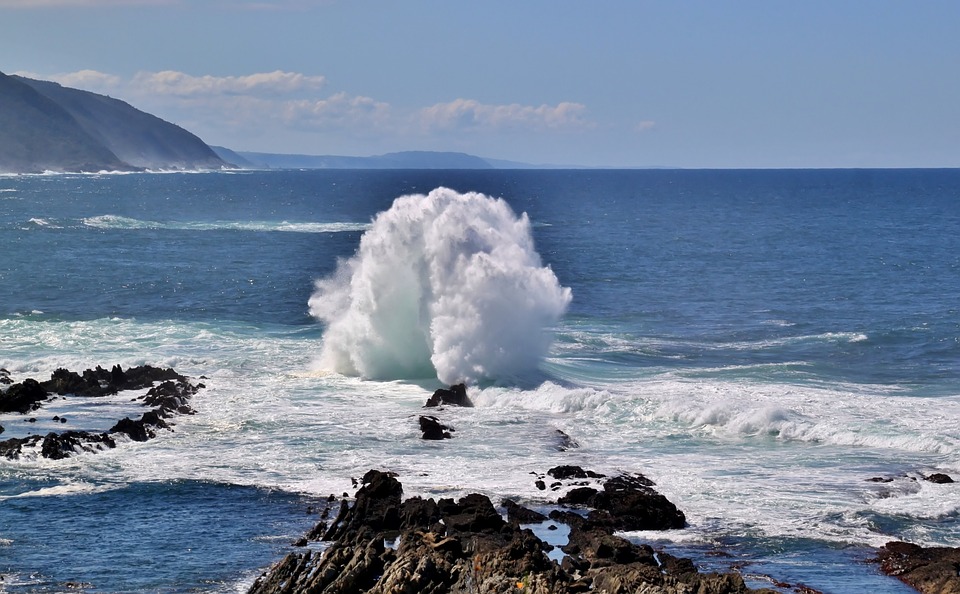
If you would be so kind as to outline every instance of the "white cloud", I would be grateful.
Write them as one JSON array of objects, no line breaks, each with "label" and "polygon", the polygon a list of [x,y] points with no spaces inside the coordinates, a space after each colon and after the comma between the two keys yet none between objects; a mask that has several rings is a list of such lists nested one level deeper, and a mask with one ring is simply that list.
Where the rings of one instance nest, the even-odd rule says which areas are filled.
[{"label": "white cloud", "polygon": [[547,105],[533,106],[516,104],[496,105],[483,104],[475,100],[461,98],[447,103],[439,103],[420,110],[420,120],[427,129],[491,129],[514,128],[549,129],[580,129],[590,126],[590,122],[585,119],[586,107],[580,103],[562,102],[554,106]]},{"label": "white cloud", "polygon": [[387,125],[391,114],[390,104],[362,96],[353,96],[340,92],[325,99],[312,100],[287,101],[282,104],[283,109],[282,113],[284,121],[292,125],[305,125],[313,127],[322,127],[326,125],[356,124]]},{"label": "white cloud", "polygon": [[119,98],[142,110],[189,129],[209,142],[250,150],[323,151],[344,154],[360,154],[417,147],[426,150],[479,151],[486,141],[496,147],[500,135],[518,135],[547,142],[558,133],[587,130],[595,126],[583,104],[563,101],[554,105],[486,104],[467,98],[420,108],[397,109],[384,100],[337,90],[327,92],[325,76],[278,71],[227,76],[195,75],[177,71],[140,72],[132,76],[120,76],[91,69],[54,75],[21,74]]},{"label": "white cloud", "polygon": [[634,128],[636,132],[641,133],[648,131],[656,127],[656,122],[651,120],[645,120],[636,124]]},{"label": "white cloud", "polygon": [[65,86],[76,88],[107,91],[119,88],[123,85],[123,80],[117,76],[93,70],[82,70],[76,72],[59,75],[50,79]]},{"label": "white cloud", "polygon": [[140,93],[182,96],[223,95],[282,95],[306,91],[316,90],[324,86],[325,80],[324,76],[313,76],[277,70],[273,72],[238,76],[228,76],[222,77],[207,75],[199,77],[176,71],[146,72],[137,73],[131,82],[131,87]]}]

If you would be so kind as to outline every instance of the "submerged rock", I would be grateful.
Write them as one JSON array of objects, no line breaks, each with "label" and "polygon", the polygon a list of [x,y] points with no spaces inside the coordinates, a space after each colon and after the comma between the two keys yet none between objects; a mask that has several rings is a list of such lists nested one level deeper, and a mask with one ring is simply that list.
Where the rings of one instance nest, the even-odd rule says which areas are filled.
[{"label": "submerged rock", "polygon": [[332,542],[322,555],[311,550],[292,552],[254,582],[249,594],[286,594],[321,592],[326,594],[405,593],[500,594],[513,591],[528,594],[568,594],[588,592],[666,594],[696,593],[711,594],[741,594],[773,591],[748,589],[738,574],[700,574],[690,560],[677,558],[613,535],[605,525],[594,524],[574,513],[579,520],[571,526],[571,537],[562,565],[546,555],[553,548],[514,521],[506,523],[487,496],[472,493],[458,500],[410,498],[402,501],[402,485],[390,474],[371,470],[364,477],[352,508],[344,502],[340,513],[323,537]]}]

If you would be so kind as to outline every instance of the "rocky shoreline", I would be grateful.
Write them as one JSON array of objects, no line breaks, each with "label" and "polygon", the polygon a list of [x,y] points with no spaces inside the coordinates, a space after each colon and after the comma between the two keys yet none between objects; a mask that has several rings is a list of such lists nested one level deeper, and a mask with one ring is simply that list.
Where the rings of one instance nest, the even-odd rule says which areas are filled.
[{"label": "rocky shoreline", "polygon": [[[14,460],[31,452],[48,459],[61,459],[80,452],[95,452],[116,447],[117,437],[124,436],[134,441],[145,441],[156,436],[157,429],[172,429],[171,417],[181,414],[193,414],[188,401],[205,385],[194,383],[170,368],[160,368],[147,365],[123,369],[118,364],[108,371],[99,366],[86,370],[81,374],[61,368],[54,371],[49,380],[43,382],[30,378],[13,384],[8,370],[0,370],[0,384],[8,385],[0,394],[0,413],[18,413],[24,417],[40,409],[55,397],[75,399],[92,399],[115,395],[121,392],[148,389],[145,394],[135,399],[143,406],[150,408],[137,419],[126,417],[118,420],[108,431],[99,432],[80,430],[49,431],[43,435],[37,434],[0,441],[0,455]],[[55,416],[53,420],[66,425],[68,419]],[[25,418],[26,422],[35,422],[35,417]],[[0,425],[0,435],[5,430]]]},{"label": "rocky shoreline", "polygon": [[[247,594],[350,593],[499,594],[503,593],[552,594],[642,592],[646,594],[728,594],[771,593],[775,590],[748,588],[737,573],[699,573],[693,562],[616,536],[614,530],[660,530],[685,526],[684,514],[652,488],[649,480],[639,475],[623,475],[604,480],[599,489],[585,486],[574,488],[576,502],[569,497],[546,516],[505,499],[506,520],[486,495],[470,494],[460,499],[402,498],[402,485],[392,473],[371,470],[365,474],[352,506],[344,499],[334,520],[320,522],[299,544],[326,543],[325,549],[290,553],[254,583]],[[546,521],[554,527],[563,526],[570,530],[560,563],[548,556],[556,547],[542,540],[526,525]],[[572,480],[589,477],[589,472],[577,467],[557,467],[547,474]]]},{"label": "rocky shoreline", "polygon": [[[739,572],[702,573],[693,561],[622,538],[616,532],[679,529],[687,525],[683,512],[654,489],[654,482],[637,473],[610,477],[576,466],[559,466],[535,475],[538,489],[563,492],[554,505],[536,512],[506,498],[496,505],[488,496],[474,493],[459,499],[402,498],[402,485],[392,472],[371,470],[355,483],[360,486],[351,505],[346,493],[340,503],[332,494],[321,521],[297,542],[294,549],[252,584],[247,594],[357,594],[420,593],[487,594],[514,592],[526,594],[571,594],[593,592],[600,594],[721,594],[775,593],[820,594],[812,587],[769,580],[773,588],[749,589]],[[879,551],[876,560],[883,572],[926,594],[960,594],[960,549],[928,548],[893,541]],[[473,406],[462,385],[436,391],[424,407]],[[456,431],[431,414],[418,417],[423,440],[453,439]],[[561,431],[558,451],[579,447]],[[567,537],[540,539],[534,527],[557,533]],[[922,478],[935,483],[953,482],[944,474]]]}]

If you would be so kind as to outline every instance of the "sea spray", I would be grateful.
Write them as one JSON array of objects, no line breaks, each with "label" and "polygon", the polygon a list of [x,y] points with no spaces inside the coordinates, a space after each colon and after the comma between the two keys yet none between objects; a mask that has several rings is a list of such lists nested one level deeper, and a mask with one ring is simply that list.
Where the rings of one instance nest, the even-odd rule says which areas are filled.
[{"label": "sea spray", "polygon": [[446,188],[438,188],[427,194],[398,197],[389,210],[379,214],[362,237],[356,255],[340,262],[334,275],[316,282],[316,290],[309,301],[310,313],[327,324],[319,360],[319,368],[374,379],[424,378],[434,376],[448,384],[464,381],[515,379],[536,368],[552,342],[551,330],[571,302],[571,290],[562,286],[549,266],[544,266],[534,247],[529,220],[525,213],[518,217],[504,201],[476,193],[461,194]]}]

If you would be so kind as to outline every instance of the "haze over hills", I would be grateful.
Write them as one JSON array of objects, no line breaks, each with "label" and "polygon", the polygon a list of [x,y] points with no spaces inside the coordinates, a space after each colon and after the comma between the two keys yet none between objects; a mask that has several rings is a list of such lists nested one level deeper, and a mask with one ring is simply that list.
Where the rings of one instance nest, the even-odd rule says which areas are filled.
[{"label": "haze over hills", "polygon": [[198,137],[180,127],[137,109],[122,101],[90,92],[64,87],[56,83],[0,74],[0,172],[23,173],[50,171],[75,172],[86,171],[187,170],[218,169],[230,166]]},{"label": "haze over hills", "polygon": [[365,157],[355,156],[287,154],[237,151],[218,146],[211,146],[223,160],[245,168],[302,169],[523,169],[560,168],[553,165],[536,165],[519,162],[495,159],[488,159],[460,152],[428,151],[405,151]]},{"label": "haze over hills", "polygon": [[327,155],[284,154],[235,151],[222,147],[211,147],[189,131],[133,107],[126,102],[103,95],[62,86],[56,83],[0,73],[0,173],[81,172],[161,170],[212,170],[237,167],[247,169],[504,169],[557,167],[483,158],[460,152],[422,151],[406,151],[366,157]]}]

